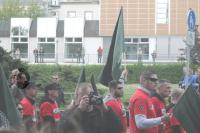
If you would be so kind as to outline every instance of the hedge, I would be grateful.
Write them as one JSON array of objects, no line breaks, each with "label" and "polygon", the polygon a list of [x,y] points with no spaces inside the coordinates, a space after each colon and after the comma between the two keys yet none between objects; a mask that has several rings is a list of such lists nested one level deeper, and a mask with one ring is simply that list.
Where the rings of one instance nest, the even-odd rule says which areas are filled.
[{"label": "hedge", "polygon": [[[81,68],[81,66],[65,65],[48,65],[42,64],[40,65],[30,65],[29,64],[28,69],[29,74],[30,72],[31,80],[41,84],[43,89],[50,81],[51,83],[51,76],[57,74],[61,77],[61,85],[64,87],[65,91],[74,91],[79,75]],[[166,79],[170,81],[175,84],[179,81],[182,75],[182,69],[183,65],[181,64],[166,64],[168,65],[161,64],[163,65],[160,64],[156,65],[128,65],[127,68],[129,72],[128,79],[127,83],[130,84],[139,82],[139,77],[142,72],[146,70],[150,70],[154,71],[158,74],[159,78]],[[87,65],[85,66],[86,70],[87,81],[89,81],[92,74],[94,74],[94,75],[96,79],[97,80],[101,71],[103,67],[102,65]],[[102,89],[105,90],[105,89],[106,88]]]}]

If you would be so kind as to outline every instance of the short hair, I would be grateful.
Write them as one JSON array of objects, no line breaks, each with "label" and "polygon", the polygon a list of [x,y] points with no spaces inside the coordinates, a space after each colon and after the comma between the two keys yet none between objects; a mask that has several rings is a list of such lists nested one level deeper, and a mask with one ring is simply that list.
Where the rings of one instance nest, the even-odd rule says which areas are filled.
[{"label": "short hair", "polygon": [[45,93],[48,94],[48,91],[51,90],[58,90],[59,89],[59,85],[55,83],[50,83],[52,84],[47,85],[44,90],[45,90]]},{"label": "short hair", "polygon": [[90,83],[84,82],[82,83],[80,83],[77,87],[75,93],[77,95],[79,94],[77,93],[81,90],[84,90],[88,88],[92,88],[92,85]]},{"label": "short hair", "polygon": [[141,78],[147,79],[151,77],[152,75],[157,74],[155,72],[151,71],[146,71],[141,74]]}]

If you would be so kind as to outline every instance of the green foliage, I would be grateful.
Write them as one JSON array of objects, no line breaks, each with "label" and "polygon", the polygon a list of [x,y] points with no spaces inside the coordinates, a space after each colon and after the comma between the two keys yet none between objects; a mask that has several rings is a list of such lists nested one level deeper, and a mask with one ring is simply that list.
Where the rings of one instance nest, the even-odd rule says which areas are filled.
[{"label": "green foliage", "polygon": [[27,69],[27,65],[26,64],[21,62],[20,60],[16,60],[11,57],[11,53],[7,52],[1,47],[0,48],[0,64],[3,66],[4,70],[5,73],[7,78],[9,77],[10,71],[16,68],[23,67],[26,69]]},{"label": "green foliage", "polygon": [[3,3],[1,8],[0,9],[0,20],[10,20],[10,18],[15,17],[29,17],[34,19],[43,15],[44,14],[40,6],[37,2],[36,0],[30,0],[28,1],[28,5],[24,5],[19,1],[21,0],[3,0]]},{"label": "green foliage", "polygon": [[[66,91],[74,91],[78,80],[81,69],[81,66],[63,65],[29,65],[28,70],[30,74],[32,80],[37,82],[38,83],[42,84],[42,88],[44,88],[50,81],[51,83],[51,76],[57,74],[60,76],[61,80],[60,82]],[[156,72],[160,78],[169,80],[173,83],[178,83],[182,75],[182,69],[183,65],[181,64],[171,64],[167,65],[147,65],[149,66],[141,65],[128,65],[127,68],[129,72],[128,79],[127,83],[130,84],[139,82],[139,78],[141,73],[146,70],[152,70]],[[93,73],[96,80],[96,83],[98,83],[98,78],[101,71],[103,67],[102,65],[87,65],[86,67],[85,65],[86,73],[86,81],[90,82],[90,78]],[[103,95],[106,89],[103,85],[99,86],[98,87],[102,88],[100,93]]]}]

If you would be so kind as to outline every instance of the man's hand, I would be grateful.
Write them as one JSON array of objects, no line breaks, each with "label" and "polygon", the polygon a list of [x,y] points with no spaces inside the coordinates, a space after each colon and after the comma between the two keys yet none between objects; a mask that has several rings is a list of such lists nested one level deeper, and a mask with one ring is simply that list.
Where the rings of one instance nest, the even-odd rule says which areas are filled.
[{"label": "man's hand", "polygon": [[168,113],[167,113],[161,117],[161,121],[164,122],[169,121],[172,116],[172,114]]},{"label": "man's hand", "polygon": [[127,67],[125,67],[121,74],[121,77],[125,79],[127,78],[128,74],[128,70],[125,68]]},{"label": "man's hand", "polygon": [[83,96],[81,100],[78,108],[82,111],[87,111],[89,104],[89,97],[87,96]]}]

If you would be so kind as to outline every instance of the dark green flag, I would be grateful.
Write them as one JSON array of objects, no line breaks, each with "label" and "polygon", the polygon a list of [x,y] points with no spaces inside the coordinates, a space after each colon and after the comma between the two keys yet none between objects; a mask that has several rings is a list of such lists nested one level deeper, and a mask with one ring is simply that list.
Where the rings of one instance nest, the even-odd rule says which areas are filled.
[{"label": "dark green flag", "polygon": [[86,76],[85,71],[85,67],[83,66],[81,70],[79,78],[77,84],[77,88],[78,86],[81,82],[86,82]]},{"label": "dark green flag", "polygon": [[98,95],[98,93],[95,81],[93,73],[90,80],[93,90],[94,90],[94,94],[97,95]]},{"label": "dark green flag", "polygon": [[21,119],[20,118],[19,113],[16,108],[16,106],[14,100],[14,99],[11,94],[8,86],[8,82],[5,76],[2,66],[0,64],[0,123],[3,122],[4,124],[0,126],[5,126],[9,125],[13,127],[19,126],[20,124]]},{"label": "dark green flag", "polygon": [[187,132],[188,133],[200,133],[200,124],[199,126],[200,118],[200,95],[197,94],[196,90],[190,87],[191,88],[188,88],[180,100],[177,104],[174,109],[174,113],[175,117],[179,120],[184,128]]},{"label": "dark green flag", "polygon": [[100,77],[100,83],[101,83],[106,86],[108,86],[108,83],[112,80],[118,80],[120,78],[121,72],[121,64],[122,56],[124,41],[124,32],[123,15],[123,9],[121,8],[116,25],[114,31],[112,38],[112,39],[109,51],[107,60],[106,65],[105,65]]}]

